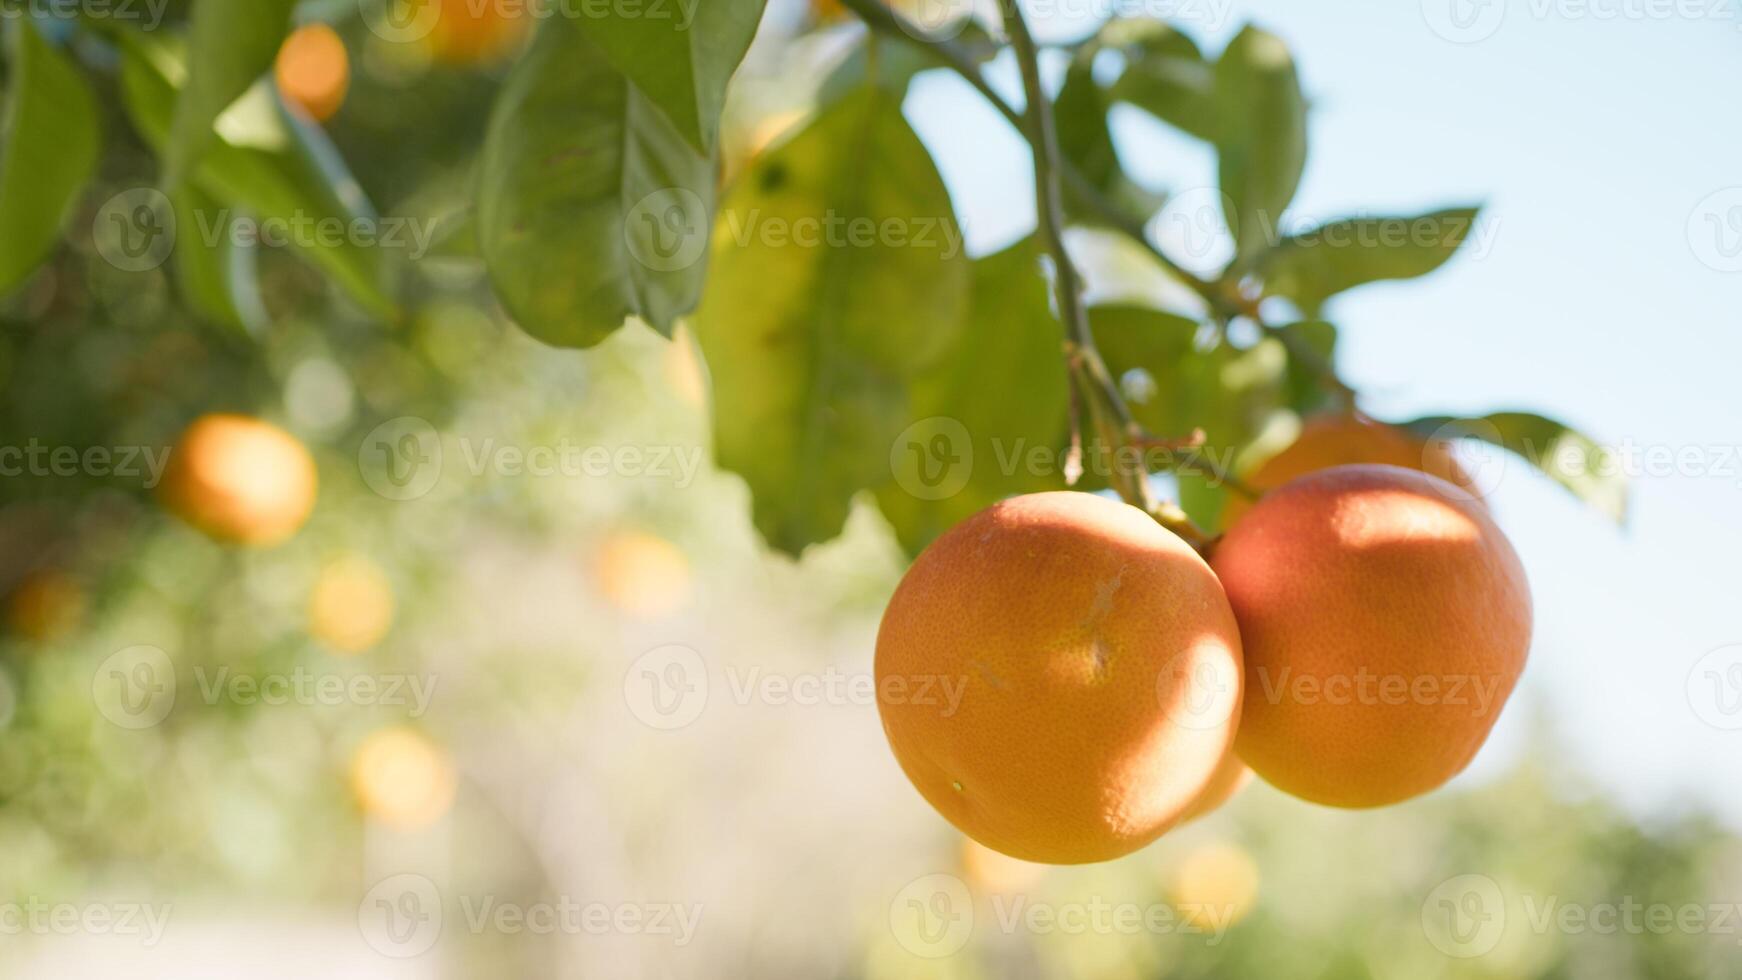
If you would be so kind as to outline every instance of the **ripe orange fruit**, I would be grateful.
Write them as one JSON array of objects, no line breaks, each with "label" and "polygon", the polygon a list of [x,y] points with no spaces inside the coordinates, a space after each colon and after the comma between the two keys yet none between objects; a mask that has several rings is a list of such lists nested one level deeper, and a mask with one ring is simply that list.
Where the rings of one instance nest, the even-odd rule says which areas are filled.
[{"label": "ripe orange fruit", "polygon": [[883,618],[876,645],[875,676],[882,724],[897,761],[922,795],[956,827],[988,847],[1022,860],[1062,864],[1109,860],[1139,849],[1176,823],[1200,793],[1233,739],[1238,719],[1241,640],[1223,591],[1207,564],[1188,545],[1135,507],[1083,493],[1053,491],[1005,500],[957,525],[922,553],[896,589]]},{"label": "ripe orange fruit", "polygon": [[293,535],[307,519],[315,502],[318,482],[314,461],[302,443],[284,430],[255,418],[229,414],[207,414],[189,426],[173,448],[159,492],[166,508],[216,539],[261,546],[279,543]]},{"label": "ripe orange fruit", "polygon": [[1200,795],[1189,807],[1181,819],[1182,823],[1204,816],[1218,809],[1230,800],[1252,780],[1253,773],[1235,751],[1228,751]]},{"label": "ripe orange fruit", "polygon": [[1346,466],[1309,474],[1268,495],[1224,537],[1212,558],[1239,622],[1245,652],[1246,686],[1237,754],[1269,783],[1305,799],[1334,806],[1365,807],[1395,803],[1434,789],[1464,769],[1485,740],[1524,666],[1531,637],[1532,607],[1524,571],[1510,544],[1480,503],[1437,477],[1391,466]]},{"label": "ripe orange fruit", "polygon": [[[1356,414],[1326,414],[1307,419],[1295,443],[1262,464],[1244,482],[1261,493],[1273,490],[1300,476],[1338,465],[1381,464],[1427,472],[1475,494],[1477,485],[1453,454],[1448,443],[1424,440],[1405,430]],[[1220,521],[1224,528],[1233,526],[1253,505],[1240,494],[1230,493]]]},{"label": "ripe orange fruit", "polygon": [[275,76],[279,90],[286,100],[301,107],[314,120],[324,122],[331,118],[343,104],[350,85],[350,63],[343,41],[331,27],[323,23],[314,23],[296,29],[283,41],[275,65]]}]

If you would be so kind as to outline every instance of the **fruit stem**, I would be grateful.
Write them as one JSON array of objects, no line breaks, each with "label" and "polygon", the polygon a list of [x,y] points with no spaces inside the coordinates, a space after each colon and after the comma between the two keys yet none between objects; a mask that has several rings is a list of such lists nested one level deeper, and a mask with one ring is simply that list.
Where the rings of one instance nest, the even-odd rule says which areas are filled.
[{"label": "fruit stem", "polygon": [[[1040,76],[1038,50],[1015,0],[999,0],[1005,25],[1017,58],[1028,106],[1020,123],[1033,154],[1038,233],[1049,259],[1058,313],[1065,327],[1064,353],[1067,366],[1087,398],[1090,420],[1104,447],[1111,450],[1136,443],[1142,435],[1095,344],[1089,324],[1081,276],[1069,254],[1062,234],[1065,223],[1059,174],[1062,167],[1052,110]],[[1109,467],[1113,487],[1127,503],[1153,513],[1156,504],[1148,480],[1147,466],[1128,473],[1122,465]]]},{"label": "fruit stem", "polygon": [[[1157,500],[1149,481],[1148,450],[1181,444],[1151,437],[1134,418],[1095,343],[1083,298],[1083,280],[1064,243],[1063,185],[1101,217],[1138,242],[1215,309],[1221,309],[1222,290],[1178,266],[1148,239],[1140,223],[1132,222],[1061,156],[1050,102],[1040,76],[1038,47],[1015,0],[1000,0],[1001,13],[1022,77],[1027,110],[1019,113],[987,83],[972,52],[952,39],[922,39],[880,0],[842,0],[873,31],[914,44],[957,73],[979,92],[1029,143],[1034,161],[1038,233],[1050,261],[1056,302],[1065,330],[1063,350],[1073,392],[1072,433],[1073,458],[1081,451],[1083,423],[1077,399],[1086,404],[1089,427],[1108,453],[1110,483],[1124,501],[1141,509],[1202,552],[1212,543],[1212,537],[1194,524],[1176,503]],[[1210,461],[1192,457],[1174,467],[1211,476],[1250,498],[1256,494]],[[1135,468],[1121,464],[1124,457],[1142,461]],[[1120,450],[1134,450],[1135,457],[1121,456]]]},{"label": "fruit stem", "polygon": [[[1124,466],[1118,456],[1109,456],[1110,483],[1126,502],[1141,509],[1199,550],[1209,547],[1210,539],[1174,502],[1156,500],[1149,479],[1147,451],[1157,445],[1173,445],[1149,436],[1133,416],[1095,343],[1083,298],[1083,282],[1062,236],[1065,225],[1061,173],[1065,168],[1059,148],[1052,108],[1040,75],[1038,50],[1016,0],[1000,0],[1000,7],[1022,77],[1027,106],[1021,125],[1033,152],[1038,231],[1053,265],[1052,278],[1059,314],[1066,328],[1065,357],[1074,381],[1088,398],[1089,414],[1103,446],[1112,451],[1132,449],[1139,466]],[[1200,446],[1204,436],[1199,430],[1189,442]]]}]

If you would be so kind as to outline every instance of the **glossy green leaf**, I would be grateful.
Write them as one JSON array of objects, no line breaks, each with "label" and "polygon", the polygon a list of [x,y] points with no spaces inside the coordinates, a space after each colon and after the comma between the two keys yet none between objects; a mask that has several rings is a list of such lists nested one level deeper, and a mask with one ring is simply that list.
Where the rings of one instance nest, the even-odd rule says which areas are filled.
[{"label": "glossy green leaf", "polygon": [[[1134,222],[1141,224],[1162,206],[1163,198],[1131,180],[1126,174],[1113,141],[1108,115],[1110,107],[1107,97],[1095,80],[1088,57],[1080,56],[1068,70],[1054,106],[1061,155],[1107,199]],[[1067,186],[1067,210],[1073,220],[1095,224],[1095,211],[1072,199]]]},{"label": "glossy green leaf", "polygon": [[182,185],[170,194],[179,235],[173,255],[176,284],[185,302],[206,320],[241,334],[248,334],[261,325],[263,312],[255,275],[257,249],[237,245],[235,230],[239,215],[227,214],[221,204],[192,183]]},{"label": "glossy green leaf", "polygon": [[1473,418],[1438,416],[1421,418],[1405,425],[1423,438],[1451,439],[1472,438],[1505,448],[1617,523],[1626,524],[1629,490],[1626,474],[1611,450],[1563,423],[1537,414],[1520,412],[1501,412]]},{"label": "glossy green leaf", "polygon": [[1068,429],[1068,381],[1061,349],[1062,329],[1050,306],[1049,286],[1039,268],[1040,252],[1033,238],[974,263],[970,309],[961,336],[935,369],[913,382],[909,423],[891,449],[889,462],[895,478],[878,489],[878,502],[907,552],[915,554],[956,523],[1004,497],[1064,486],[1060,450]]},{"label": "glossy green leaf", "polygon": [[1130,104],[1191,135],[1212,141],[1216,134],[1215,71],[1193,40],[1165,23],[1148,17],[1111,21],[1100,33],[1101,44],[1122,52],[1127,65],[1109,91],[1112,99]]},{"label": "glossy green leaf", "polygon": [[78,68],[66,55],[49,44],[29,20],[9,20],[4,24],[10,73],[0,131],[0,295],[14,290],[47,256],[61,236],[64,220],[95,169],[101,139],[92,92]]},{"label": "glossy green leaf", "polygon": [[1272,340],[1242,352],[1222,342],[1203,350],[1199,322],[1142,306],[1098,306],[1090,310],[1091,328],[1109,368],[1126,386],[1127,400],[1139,422],[1153,434],[1163,438],[1181,437],[1196,428],[1203,428],[1211,446],[1219,451],[1237,450],[1279,404],[1287,358]]},{"label": "glossy green leaf", "polygon": [[1301,416],[1309,415],[1322,408],[1331,400],[1318,364],[1333,364],[1338,336],[1336,327],[1327,321],[1309,320],[1282,325],[1281,329],[1293,346],[1310,352],[1318,358],[1317,362],[1290,354],[1287,364],[1287,401],[1290,408]]},{"label": "glossy green leaf", "polygon": [[168,141],[164,151],[165,184],[173,188],[217,138],[213,126],[219,115],[262,77],[271,66],[288,31],[295,0],[197,0],[190,11],[186,83],[181,86]]},{"label": "glossy green leaf", "polygon": [[807,128],[759,160],[730,194],[716,223],[714,265],[694,324],[714,382],[715,450],[719,464],[744,476],[753,494],[756,526],[773,546],[792,554],[840,532],[855,492],[888,482],[891,448],[910,419],[911,386],[954,348],[968,303],[971,271],[944,185],[929,154],[901,114],[899,102],[883,88],[868,86],[820,114]]},{"label": "glossy green leaf", "polygon": [[1305,104],[1291,54],[1281,38],[1249,25],[1231,41],[1216,64],[1214,79],[1219,182],[1228,224],[1236,243],[1236,266],[1243,266],[1279,241],[1280,218],[1292,200],[1304,168],[1307,150]]},{"label": "glossy green leaf", "polygon": [[490,126],[480,165],[477,236],[498,294],[511,315],[528,333],[554,346],[587,347],[601,342],[634,314],[669,336],[676,317],[692,309],[702,290],[713,201],[712,161],[695,151],[635,85],[611,68],[585,34],[557,24],[544,31],[507,81]]},{"label": "glossy green leaf", "polygon": [[[1283,406],[1286,358],[1278,343],[1269,339],[1244,352],[1221,342],[1204,349],[1201,325],[1190,319],[1141,306],[1098,306],[1090,310],[1091,329],[1110,371],[1118,378],[1134,417],[1149,433],[1163,439],[1180,439],[1201,428],[1207,440],[1203,447],[1182,458],[1189,463],[1208,461],[1226,470],[1274,412]],[[1157,453],[1155,469],[1167,469],[1178,461]]]},{"label": "glossy green leaf", "polygon": [[1365,217],[1335,221],[1303,233],[1288,236],[1261,260],[1260,269],[1267,294],[1289,298],[1307,316],[1317,316],[1327,298],[1352,288],[1377,281],[1415,278],[1428,274],[1448,261],[1473,230],[1478,208],[1470,207],[1443,210],[1416,216]]},{"label": "glossy green leaf", "polygon": [[767,0],[690,0],[683,2],[616,7],[607,12],[589,11],[574,21],[593,38],[610,64],[636,84],[699,152],[710,153],[714,149],[728,82],[752,43]]},{"label": "glossy green leaf", "polygon": [[[357,220],[374,221],[373,211],[330,148],[285,112],[265,86],[257,86],[221,118],[218,136],[189,178],[224,210],[198,216],[207,230],[234,216],[230,209],[244,209],[257,219],[292,229],[321,227],[350,229]],[[141,35],[128,35],[124,50],[122,85],[125,106],[134,125],[148,143],[160,150],[167,146],[177,96],[172,80],[186,76],[182,54],[167,42]],[[386,288],[387,263],[383,246],[366,244],[346,231],[336,235],[290,234],[291,245],[334,278],[357,304],[375,317],[390,318],[395,308]]]}]

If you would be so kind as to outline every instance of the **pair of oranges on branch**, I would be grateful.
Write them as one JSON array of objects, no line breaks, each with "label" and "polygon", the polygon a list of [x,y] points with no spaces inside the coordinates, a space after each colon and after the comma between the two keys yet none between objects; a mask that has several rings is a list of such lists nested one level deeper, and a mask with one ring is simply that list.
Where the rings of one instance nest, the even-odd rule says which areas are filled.
[{"label": "pair of oranges on branch", "polygon": [[[1525,665],[1532,627],[1531,600],[1522,564],[1447,448],[1352,415],[1315,420],[1295,445],[1260,469],[1250,481],[1264,496],[1230,513],[1227,533],[1201,553],[1135,507],[1081,492],[1048,492],[1004,500],[956,526],[921,554],[892,597],[878,633],[875,663],[881,719],[897,760],[923,796],[958,828],[988,847],[1029,861],[1069,864],[1117,859],[1228,800],[1255,772],[1277,788],[1315,803],[1356,809],[1397,803],[1437,788],[1466,767],[1486,739]],[[957,691],[948,699],[915,697],[913,691]]]}]

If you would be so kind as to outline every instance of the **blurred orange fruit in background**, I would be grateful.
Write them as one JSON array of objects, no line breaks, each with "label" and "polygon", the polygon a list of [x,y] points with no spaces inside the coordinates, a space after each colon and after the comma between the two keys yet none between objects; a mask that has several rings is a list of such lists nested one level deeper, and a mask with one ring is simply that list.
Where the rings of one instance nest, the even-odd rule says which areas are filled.
[{"label": "blurred orange fruit in background", "polygon": [[17,584],[8,597],[6,607],[6,621],[10,630],[20,636],[38,643],[49,642],[67,635],[78,625],[86,606],[85,592],[76,579],[64,572],[55,569],[29,573]]},{"label": "blurred orange fruit in background", "polygon": [[295,29],[282,44],[275,64],[275,78],[279,89],[286,100],[300,107],[316,121],[325,122],[335,115],[344,102],[350,86],[350,61],[342,39],[331,27],[323,23],[315,23]]},{"label": "blurred orange fruit in background", "polygon": [[[1476,495],[1476,483],[1457,460],[1449,443],[1425,440],[1404,429],[1379,422],[1355,413],[1319,415],[1306,420],[1295,443],[1262,464],[1243,482],[1261,493],[1279,488],[1299,476],[1340,465],[1383,464],[1430,473]],[[1223,527],[1231,527],[1254,503],[1237,493],[1230,493],[1220,521]]]},{"label": "blurred orange fruit in background", "polygon": [[416,23],[422,18],[431,18],[432,26],[424,41],[433,59],[441,63],[456,66],[476,65],[500,59],[516,50],[530,33],[533,23],[528,0],[397,0],[399,23]]},{"label": "blurred orange fruit in background", "polygon": [[352,790],[364,812],[397,830],[416,830],[433,823],[448,811],[455,797],[457,779],[451,763],[444,752],[419,733],[409,728],[394,727],[370,734],[356,750],[351,769]]},{"label": "blurred orange fruit in background", "polygon": [[1174,872],[1171,887],[1171,899],[1180,911],[1182,920],[1202,930],[1218,932],[1243,919],[1255,904],[1259,891],[1260,873],[1255,861],[1246,851],[1232,844],[1218,842],[1203,845],[1189,852]]},{"label": "blurred orange fruit in background", "polygon": [[361,556],[349,556],[328,564],[321,570],[311,591],[308,609],[309,633],[319,641],[341,653],[360,653],[373,647],[385,637],[393,624],[395,605],[393,591],[386,574],[373,562]]},{"label": "blurred orange fruit in background", "polygon": [[676,545],[656,535],[639,531],[617,531],[608,536],[600,545],[595,556],[594,571],[600,591],[617,608],[633,616],[647,618],[670,614],[688,602],[691,592],[691,570],[689,560]]},{"label": "blurred orange fruit in background", "polygon": [[969,885],[981,893],[1005,893],[1020,892],[1038,883],[1045,874],[1048,866],[1014,858],[991,849],[964,835],[959,862]]},{"label": "blurred orange fruit in background", "polygon": [[174,446],[158,493],[167,509],[216,539],[258,546],[274,545],[292,536],[308,518],[316,501],[318,481],[314,460],[304,445],[283,429],[252,417],[229,414],[210,414],[193,421]]}]

